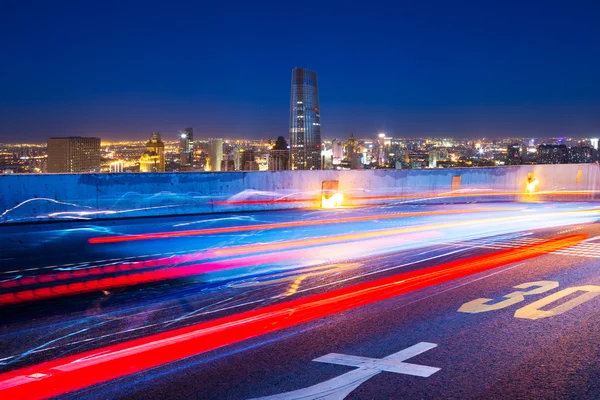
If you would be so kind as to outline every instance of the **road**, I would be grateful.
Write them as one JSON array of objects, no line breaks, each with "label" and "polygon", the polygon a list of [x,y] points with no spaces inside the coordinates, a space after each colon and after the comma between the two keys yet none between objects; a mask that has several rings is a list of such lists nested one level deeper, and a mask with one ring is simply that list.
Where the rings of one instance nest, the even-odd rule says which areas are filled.
[{"label": "road", "polygon": [[600,235],[598,203],[489,203],[436,206],[405,206],[276,212],[61,224],[26,225],[0,228],[2,250],[0,263],[3,321],[0,330],[0,394],[29,397],[57,395],[66,398],[216,398],[220,399],[279,398],[600,398],[598,305],[600,290]]}]

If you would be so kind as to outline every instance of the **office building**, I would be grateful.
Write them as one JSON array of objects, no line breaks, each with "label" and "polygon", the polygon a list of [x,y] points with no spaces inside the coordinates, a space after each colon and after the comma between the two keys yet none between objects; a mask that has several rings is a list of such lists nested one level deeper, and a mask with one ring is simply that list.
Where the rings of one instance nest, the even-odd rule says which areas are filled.
[{"label": "office building", "polygon": [[361,155],[358,151],[358,143],[354,136],[352,132],[350,132],[349,137],[347,144],[347,159],[349,162],[350,169],[360,169],[362,165],[361,164]]},{"label": "office building", "polygon": [[159,132],[153,132],[151,135],[149,140],[146,144],[146,150],[140,159],[140,172],[165,172],[165,166],[164,141],[163,143]]},{"label": "office building", "polygon": [[594,161],[594,148],[587,146],[575,146],[577,147],[572,147],[568,149],[568,163],[590,163]]},{"label": "office building", "polygon": [[253,150],[244,150],[241,154],[241,163],[242,167],[241,170],[244,171],[257,171],[259,170],[259,166],[255,159],[255,155]]},{"label": "office building", "polygon": [[183,130],[180,134],[179,150],[180,166],[185,169],[187,167],[191,167],[193,163],[193,128],[189,127]]},{"label": "office building", "polygon": [[124,166],[122,161],[114,161],[109,164],[109,172],[112,173],[121,173],[123,172],[123,168]]},{"label": "office building", "polygon": [[567,146],[563,144],[557,145],[541,144],[543,145],[538,146],[538,158],[537,160],[538,164],[564,164],[568,162],[568,151]]},{"label": "office building", "polygon": [[99,172],[101,164],[100,149],[100,138],[94,137],[54,137],[48,139],[47,144],[48,163],[47,164],[47,172],[52,173],[72,173]]},{"label": "office building", "polygon": [[223,138],[209,138],[209,157],[208,170],[214,172],[221,171],[221,168],[223,156]]},{"label": "office building", "polygon": [[521,153],[521,148],[520,144],[516,143],[507,146],[507,152],[506,165],[518,165],[522,164]]},{"label": "office building", "polygon": [[290,128],[289,132],[290,142],[290,158],[291,169],[296,170],[302,170],[321,169],[321,146],[320,113],[318,93],[318,85],[316,72],[302,68],[296,68],[292,70],[290,115]]},{"label": "office building", "polygon": [[287,142],[283,136],[279,136],[273,148],[269,151],[268,166],[268,170],[289,170],[289,151]]},{"label": "office building", "polygon": [[332,142],[332,165],[336,165],[340,164],[344,157],[343,156],[343,150],[344,144],[341,140],[335,139]]},{"label": "office building", "polygon": [[590,140],[591,146],[596,150],[598,150],[599,139],[597,138],[593,138],[591,139]]}]

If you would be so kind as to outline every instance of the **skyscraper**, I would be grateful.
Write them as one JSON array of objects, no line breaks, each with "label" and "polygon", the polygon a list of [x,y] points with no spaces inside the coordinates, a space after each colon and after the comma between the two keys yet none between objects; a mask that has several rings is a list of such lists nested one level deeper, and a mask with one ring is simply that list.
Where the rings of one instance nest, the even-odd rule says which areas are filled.
[{"label": "skyscraper", "polygon": [[209,138],[209,161],[210,171],[221,171],[221,164],[223,157],[223,138]]},{"label": "skyscraper", "polygon": [[283,136],[279,136],[273,148],[269,151],[268,166],[268,170],[289,170],[289,152],[287,142]]},{"label": "skyscraper", "polygon": [[183,130],[180,134],[179,152],[180,158],[180,163],[181,167],[190,167],[193,163],[193,128],[189,127]]},{"label": "skyscraper", "polygon": [[302,68],[296,68],[292,70],[291,93],[290,116],[290,128],[289,133],[290,137],[291,169],[305,170],[316,169],[321,169],[321,147],[320,114],[317,77],[316,72]]},{"label": "skyscraper", "polygon": [[94,172],[99,172],[101,163],[100,150],[100,138],[94,137],[54,137],[48,139],[47,146],[48,159],[47,168],[47,172],[52,173],[71,173]]},{"label": "skyscraper", "polygon": [[149,140],[146,144],[146,150],[140,158],[140,172],[164,172],[165,170],[164,141],[163,143],[159,132],[153,132],[151,135]]}]

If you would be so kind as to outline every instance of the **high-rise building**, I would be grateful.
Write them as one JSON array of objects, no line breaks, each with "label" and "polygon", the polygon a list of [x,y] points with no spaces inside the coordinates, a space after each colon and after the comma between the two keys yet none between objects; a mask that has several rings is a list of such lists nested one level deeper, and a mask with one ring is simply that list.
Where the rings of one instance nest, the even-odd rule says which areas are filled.
[{"label": "high-rise building", "polygon": [[296,68],[292,70],[290,111],[290,131],[289,129],[290,141],[291,169],[296,170],[300,170],[321,169],[321,145],[320,114],[317,77],[316,72],[302,68]]},{"label": "high-rise building", "polygon": [[254,150],[250,149],[248,149],[241,152],[241,163],[242,167],[241,170],[246,171],[257,171],[259,170],[259,166],[255,159],[255,157]]},{"label": "high-rise building", "polygon": [[507,150],[506,165],[518,165],[522,164],[521,155],[521,146],[518,142],[507,146]]},{"label": "high-rise building", "polygon": [[100,149],[100,138],[94,137],[54,137],[48,139],[47,144],[48,163],[47,164],[47,172],[52,173],[70,173],[99,172],[101,164]]},{"label": "high-rise building", "polygon": [[358,151],[358,141],[354,138],[354,134],[350,131],[349,138],[347,144],[347,159],[349,162],[351,169],[361,169],[361,155]]},{"label": "high-rise building", "polygon": [[140,158],[140,172],[165,172],[165,166],[164,141],[163,143],[159,132],[153,132],[151,135],[149,140],[146,144],[146,150]]},{"label": "high-rise building", "polygon": [[591,139],[590,140],[591,146],[596,150],[598,150],[599,140],[598,138],[593,138]]},{"label": "high-rise building", "polygon": [[123,171],[123,161],[114,161],[109,164],[109,172],[112,173],[122,173]]},{"label": "high-rise building", "polygon": [[594,161],[594,148],[587,146],[576,146],[568,149],[568,163],[590,163]]},{"label": "high-rise building", "polygon": [[287,142],[283,136],[279,136],[273,148],[269,151],[268,166],[268,170],[289,170],[289,151]]},{"label": "high-rise building", "polygon": [[223,138],[209,138],[209,171],[221,171],[221,167],[223,156]]},{"label": "high-rise building", "polygon": [[568,161],[568,151],[567,146],[563,144],[557,145],[541,144],[543,145],[538,146],[538,164],[566,164]]},{"label": "high-rise building", "polygon": [[180,134],[179,153],[180,159],[180,163],[181,167],[190,167],[193,163],[193,128],[189,127],[183,130]]},{"label": "high-rise building", "polygon": [[344,145],[342,141],[335,138],[332,142],[332,164],[337,165],[343,160],[343,147]]}]

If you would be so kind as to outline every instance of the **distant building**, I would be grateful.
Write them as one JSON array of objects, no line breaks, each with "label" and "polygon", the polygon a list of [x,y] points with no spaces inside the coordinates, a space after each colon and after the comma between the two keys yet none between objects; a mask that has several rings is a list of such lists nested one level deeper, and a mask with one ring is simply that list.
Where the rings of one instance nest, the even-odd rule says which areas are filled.
[{"label": "distant building", "polygon": [[346,156],[350,169],[361,169],[361,155],[358,151],[358,143],[354,137],[353,133],[350,131],[349,138],[347,144],[347,156]]},{"label": "distant building", "polygon": [[291,93],[290,116],[290,154],[291,158],[290,162],[292,170],[304,170],[321,169],[321,145],[320,114],[317,76],[316,72],[302,68],[296,68],[292,70]]},{"label": "distant building", "polygon": [[99,172],[101,167],[100,146],[101,138],[93,137],[54,137],[48,139],[47,144],[48,163],[47,164],[47,172],[52,173],[72,173]]},{"label": "distant building", "polygon": [[[448,152],[446,148],[440,147],[442,148],[434,148],[430,150],[429,155],[428,161],[429,165],[429,168],[437,168],[438,164],[437,163],[441,161],[444,162],[448,160]],[[403,151],[401,155],[400,153],[398,159],[396,162],[400,162],[400,168],[402,163],[402,162],[406,156]]]},{"label": "distant building", "polygon": [[209,153],[209,168],[208,170],[216,172],[221,171],[221,167],[223,158],[223,138],[209,138],[209,147],[208,151]]},{"label": "distant building", "polygon": [[279,136],[273,148],[269,151],[268,166],[268,170],[286,170],[290,169],[289,164],[290,153],[288,148],[288,144],[283,136]]},{"label": "distant building", "polygon": [[252,150],[246,150],[242,152],[241,153],[241,163],[242,167],[241,170],[244,171],[257,171],[259,170],[259,166],[255,159],[254,151]]},{"label": "distant building", "polygon": [[598,150],[599,140],[598,138],[593,138],[591,139],[590,140],[591,146],[596,150]]},{"label": "distant building", "polygon": [[179,152],[180,160],[180,167],[188,167],[192,166],[193,162],[193,128],[189,127],[183,130],[180,134]]},{"label": "distant building", "polygon": [[146,150],[140,159],[140,172],[165,172],[165,165],[164,142],[163,143],[159,132],[153,132],[151,135],[149,140],[146,144]]},{"label": "distant building", "polygon": [[109,164],[109,172],[112,173],[122,173],[123,171],[123,162],[121,161],[114,161]]},{"label": "distant building", "polygon": [[538,164],[564,164],[568,163],[568,151],[567,146],[563,144],[559,145],[553,145],[543,144],[538,147],[538,156],[537,160]]},{"label": "distant building", "polygon": [[332,164],[336,165],[340,164],[343,159],[343,148],[344,144],[341,140],[335,139],[332,142]]},{"label": "distant building", "polygon": [[521,145],[517,143],[513,143],[515,144],[508,145],[507,150],[506,165],[518,165],[522,164],[521,149]]},{"label": "distant building", "polygon": [[592,147],[584,146],[579,146],[575,147],[568,148],[568,163],[590,163],[594,162],[594,150]]}]

